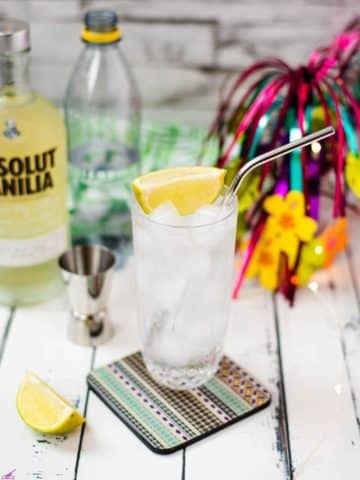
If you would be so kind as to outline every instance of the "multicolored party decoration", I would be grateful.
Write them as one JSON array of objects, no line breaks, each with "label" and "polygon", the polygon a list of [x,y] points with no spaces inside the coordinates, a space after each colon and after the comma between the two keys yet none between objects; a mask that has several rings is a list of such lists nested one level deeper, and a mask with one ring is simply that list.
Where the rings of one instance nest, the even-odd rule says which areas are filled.
[{"label": "multicolored party decoration", "polygon": [[[325,126],[334,125],[337,134],[322,143],[315,143],[301,151],[296,151],[272,164],[266,164],[249,176],[239,190],[238,248],[240,260],[233,294],[236,298],[245,278],[257,278],[261,285],[273,291],[280,291],[292,304],[294,300],[296,288],[307,284],[316,270],[329,266],[346,247],[348,240],[346,217],[346,199],[347,189],[360,198],[360,161],[358,137],[360,130],[360,109],[354,83],[348,80],[350,70],[355,68],[360,55],[360,19],[357,18],[326,47],[314,51],[309,57],[307,64],[294,68],[276,57],[256,63],[237,76],[233,84],[223,91],[216,116],[210,128],[207,140],[216,137],[220,146],[217,166],[227,168],[227,183],[231,181],[240,167],[255,156]],[[321,191],[324,183],[333,185],[332,220],[324,222]]]},{"label": "multicolored party decoration", "polygon": [[320,54],[326,57],[333,57],[336,59],[339,79],[344,79],[354,93],[356,99],[360,99],[360,86],[359,82],[360,74],[359,53],[360,33],[360,16],[357,16],[348,24],[340,34],[336,36],[332,43],[328,46],[318,49],[316,54]]}]

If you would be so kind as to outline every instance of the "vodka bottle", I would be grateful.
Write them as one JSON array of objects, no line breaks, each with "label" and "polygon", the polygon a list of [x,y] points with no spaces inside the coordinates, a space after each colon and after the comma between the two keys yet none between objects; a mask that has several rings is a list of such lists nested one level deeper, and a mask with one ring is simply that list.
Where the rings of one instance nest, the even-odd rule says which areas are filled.
[{"label": "vodka bottle", "polygon": [[31,90],[28,79],[30,42],[29,27],[25,22],[13,20],[0,21],[0,303],[13,305],[39,302],[49,298],[60,291],[62,283],[57,265],[57,257],[66,248],[67,238],[67,216],[66,199],[67,183],[66,160],[66,139],[64,123],[58,110],[54,105]]}]

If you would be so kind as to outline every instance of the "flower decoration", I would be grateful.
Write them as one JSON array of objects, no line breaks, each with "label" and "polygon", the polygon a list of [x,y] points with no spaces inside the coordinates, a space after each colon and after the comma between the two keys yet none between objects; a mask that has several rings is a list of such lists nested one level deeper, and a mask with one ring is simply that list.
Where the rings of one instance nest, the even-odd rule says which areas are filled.
[{"label": "flower decoration", "polygon": [[307,284],[311,278],[314,272],[320,268],[324,265],[325,257],[325,247],[324,243],[321,238],[315,238],[308,243],[304,245],[302,249],[301,254],[299,265],[296,272],[292,277],[291,282],[297,286],[303,286]]},{"label": "flower decoration", "polygon": [[306,242],[310,241],[313,237],[317,228],[317,224],[315,220],[305,215],[305,201],[303,193],[298,191],[291,191],[284,197],[278,194],[272,195],[265,199],[264,204],[264,208],[269,214],[266,228],[272,232],[275,236],[279,251],[282,251],[288,254],[291,266],[294,262],[299,245],[300,241]]},{"label": "flower decoration", "polygon": [[340,217],[327,227],[322,233],[320,237],[324,245],[325,257],[324,262],[322,266],[326,267],[330,266],[333,262],[337,254],[343,251],[346,247],[348,243],[348,234],[347,221],[345,217]]},{"label": "flower decoration", "polygon": [[252,278],[257,277],[261,285],[270,290],[275,290],[278,285],[278,278],[279,252],[278,244],[273,236],[265,233],[258,243],[246,274],[247,278]]},{"label": "flower decoration", "polygon": [[[334,125],[336,135],[321,143],[317,143],[284,156],[279,161],[262,165],[241,187],[239,194],[239,221],[237,245],[244,249],[236,276],[233,297],[236,298],[245,277],[257,277],[263,286],[281,292],[292,304],[297,286],[306,284],[315,270],[331,264],[338,253],[344,249],[348,240],[345,216],[346,210],[346,184],[360,199],[360,155],[359,151],[360,107],[347,74],[352,70],[352,62],[358,62],[360,51],[360,23],[358,18],[326,47],[313,51],[305,64],[294,67],[278,58],[265,59],[250,66],[239,74],[233,83],[229,83],[222,89],[217,113],[206,137],[207,141],[213,136],[217,136],[219,147],[217,166],[228,170],[228,184],[241,166],[256,156],[325,126]],[[329,174],[334,176],[333,222],[315,238],[322,207],[320,200],[324,177]],[[244,236],[248,239],[244,247]]]},{"label": "flower decoration", "polygon": [[348,186],[357,197],[360,197],[360,160],[359,155],[356,155],[351,152],[347,154],[345,170],[345,175]]},{"label": "flower decoration", "polygon": [[[262,236],[256,247],[246,275],[248,278],[257,277],[262,285],[270,290],[274,290],[278,287],[279,275],[280,256],[281,252],[286,254],[289,268],[294,269],[300,242],[309,242],[313,237],[317,227],[317,223],[311,218],[305,215],[305,202],[303,192],[291,191],[284,197],[277,194],[272,195],[267,198],[264,203],[264,209],[269,213]],[[311,269],[313,261],[309,254],[305,249],[305,260],[307,258],[308,269]]]}]

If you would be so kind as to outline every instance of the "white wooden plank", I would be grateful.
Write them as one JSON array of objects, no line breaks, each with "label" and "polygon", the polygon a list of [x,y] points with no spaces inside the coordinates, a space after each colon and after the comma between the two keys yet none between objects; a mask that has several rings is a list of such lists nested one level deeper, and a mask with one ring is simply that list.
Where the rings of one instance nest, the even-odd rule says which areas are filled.
[{"label": "white wooden plank", "polygon": [[[350,220],[349,227],[351,248],[348,257],[348,261],[351,272],[352,280],[355,291],[355,297],[351,302],[345,301],[342,303],[348,310],[345,323],[343,327],[342,338],[342,345],[346,363],[348,376],[349,378],[355,411],[359,428],[360,428],[360,371],[359,367],[360,363],[360,279],[359,271],[360,267],[360,253],[358,247],[360,239],[360,225],[359,216],[348,211],[348,215]],[[343,293],[344,287],[341,291]]]},{"label": "white wooden plank", "polygon": [[[87,415],[88,423],[84,435],[78,473],[78,480],[83,480],[91,478],[113,478],[114,472],[118,471],[122,478],[130,478],[134,480],[142,480],[145,476],[151,479],[164,480],[175,478],[180,478],[182,465],[182,456],[181,452],[163,456],[158,455],[150,451],[95,395],[90,393]],[[97,348],[95,366],[100,366],[133,352],[139,349],[135,307],[134,277],[133,264],[131,260],[125,270],[117,273],[114,279],[110,312],[116,329],[116,335],[109,343]]]},{"label": "white wooden plank", "polygon": [[358,426],[360,427],[360,372],[359,368],[360,356],[360,301],[359,280],[360,255],[357,247],[360,237],[360,229],[359,214],[355,214],[350,208],[347,212],[348,219],[350,244],[350,253],[341,255],[333,265],[327,271],[319,275],[315,279],[322,287],[319,293],[321,299],[329,313],[333,315],[333,321],[339,326],[341,347],[354,408],[354,413],[357,419]]},{"label": "white wooden plank", "polygon": [[253,288],[248,287],[241,292],[240,300],[233,302],[231,319],[225,347],[225,352],[247,369],[265,385],[269,388],[272,394],[272,404],[264,410],[193,445],[186,450],[186,480],[195,480],[203,477],[206,470],[206,478],[210,480],[237,478],[251,478],[284,479],[286,475],[284,461],[280,446],[278,414],[279,404],[277,387],[278,375],[278,369],[271,297],[257,287]]},{"label": "white wooden plank", "polygon": [[[341,340],[342,328],[349,312],[344,313],[344,305],[352,302],[352,294],[345,259],[336,264],[332,276],[325,272],[318,275],[312,284],[312,288],[319,288],[316,292],[306,289],[299,292],[295,307],[291,308],[281,297],[277,299],[285,382],[287,408],[290,434],[290,442],[295,478],[336,480],[340,478],[350,478],[360,469],[360,445],[358,432]],[[336,289],[329,291],[329,279]]]},{"label": "white wooden plank", "polygon": [[5,306],[0,306],[0,342],[9,319],[10,314],[11,312],[10,308],[9,308]]},{"label": "white wooden plank", "polygon": [[10,328],[12,321],[12,313],[13,313],[11,309],[5,306],[0,306],[0,364],[4,356],[7,340]]},{"label": "white wooden plank", "polygon": [[66,436],[45,436],[35,433],[23,424],[16,411],[15,399],[18,386],[26,369],[32,370],[47,381],[82,410],[86,391],[85,378],[90,366],[91,349],[75,346],[66,341],[65,334],[67,315],[63,298],[59,298],[47,304],[16,310],[8,337],[4,357],[0,367],[0,394],[1,398],[0,419],[1,430],[0,439],[0,475],[16,468],[16,478],[43,480],[59,478],[66,480],[73,480],[75,462],[79,439],[80,429]]}]

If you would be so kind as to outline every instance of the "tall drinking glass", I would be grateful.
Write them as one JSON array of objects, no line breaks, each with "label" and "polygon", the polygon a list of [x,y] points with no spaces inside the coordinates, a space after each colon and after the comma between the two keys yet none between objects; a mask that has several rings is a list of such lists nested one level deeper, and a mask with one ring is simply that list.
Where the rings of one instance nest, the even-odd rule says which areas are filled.
[{"label": "tall drinking glass", "polygon": [[235,199],[228,207],[207,206],[208,217],[193,215],[191,221],[181,225],[152,218],[144,213],[133,197],[132,206],[132,220],[138,296],[138,309],[139,327],[144,360],[150,373],[158,382],[171,388],[180,389],[194,388],[204,383],[216,372],[222,352],[229,314],[234,262],[235,231],[237,215],[237,204]]}]

